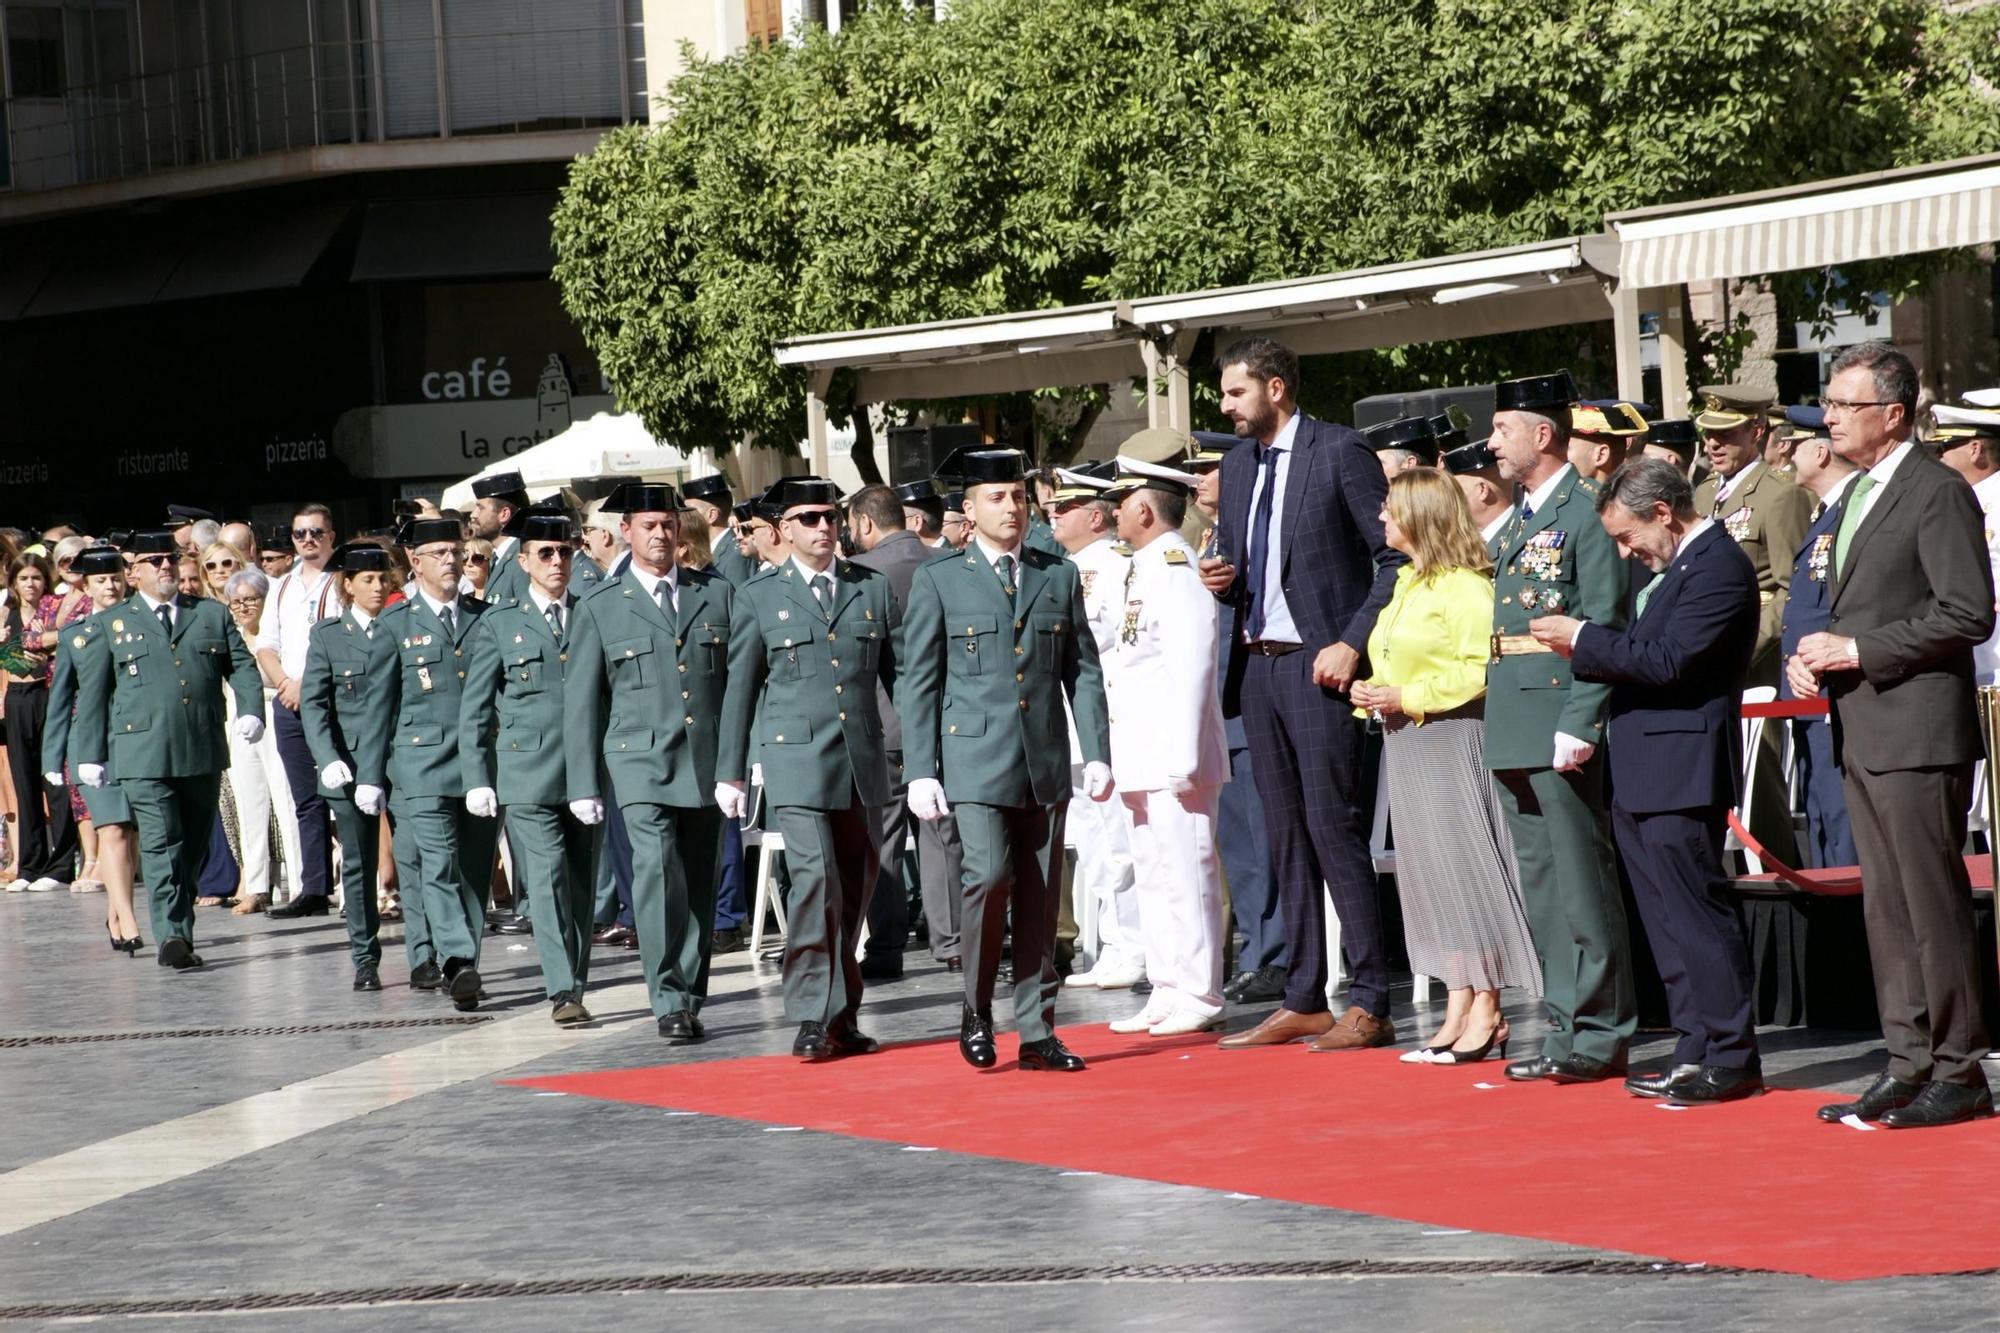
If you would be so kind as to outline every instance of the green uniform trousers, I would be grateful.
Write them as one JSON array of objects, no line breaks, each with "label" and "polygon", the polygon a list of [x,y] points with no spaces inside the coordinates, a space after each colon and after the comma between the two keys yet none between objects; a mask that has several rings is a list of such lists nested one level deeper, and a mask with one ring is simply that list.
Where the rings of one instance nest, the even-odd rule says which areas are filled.
[{"label": "green uniform trousers", "polygon": [[963,851],[962,881],[964,901],[962,931],[966,1003],[982,1013],[990,1010],[1011,908],[1015,1027],[1022,1042],[1053,1036],[1055,998],[1060,988],[1053,955],[1061,881],[1064,821],[1068,807],[1066,801],[1050,806],[1005,807],[962,802],[952,807]]},{"label": "green uniform trousers", "polygon": [[[380,837],[380,817],[363,814],[350,798],[337,796],[324,797],[333,817],[341,849],[341,892],[352,961],[357,965],[381,961],[377,877]],[[409,910],[405,909],[406,924],[413,918]],[[420,910],[415,918],[422,927]]]},{"label": "green uniform trousers", "polygon": [[596,867],[602,851],[603,827],[582,825],[564,806],[541,804],[508,805],[503,811],[518,894],[524,895],[548,997],[570,992],[580,996],[587,982],[592,941]]},{"label": "green uniform trousers", "polygon": [[135,825],[139,868],[148,889],[151,926],[157,945],[175,937],[193,943],[194,904],[197,873],[217,817],[220,773],[168,778],[132,778],[120,780]]},{"label": "green uniform trousers", "polygon": [[[484,932],[483,886],[490,877],[497,837],[497,821],[471,816],[459,797],[391,797],[392,841],[406,919],[406,947],[412,969],[424,962],[459,959],[476,965]],[[421,901],[423,942],[415,942],[408,930],[412,898]]]},{"label": "green uniform trousers", "polygon": [[852,1028],[863,990],[858,957],[859,931],[879,872],[880,850],[875,812],[862,803],[858,791],[852,791],[848,809],[830,810],[807,806],[776,806],[776,826],[783,839],[791,882],[783,973],[785,1017],[789,1023],[819,1022],[836,1031]]},{"label": "green uniform trousers", "polygon": [[638,802],[621,806],[632,848],[633,874],[632,899],[642,965],[655,1017],[683,1011],[698,1013],[706,997],[712,947],[720,846],[721,814],[717,807],[688,807]]},{"label": "green uniform trousers", "polygon": [[1623,1062],[1637,1024],[1636,1000],[1629,952],[1627,919],[1603,799],[1605,760],[1601,749],[1580,771],[1563,773],[1550,768],[1496,770],[1493,774],[1515,847],[1524,905],[1541,963],[1549,1028],[1543,1054],[1554,1060],[1574,1054],[1609,1063]]}]

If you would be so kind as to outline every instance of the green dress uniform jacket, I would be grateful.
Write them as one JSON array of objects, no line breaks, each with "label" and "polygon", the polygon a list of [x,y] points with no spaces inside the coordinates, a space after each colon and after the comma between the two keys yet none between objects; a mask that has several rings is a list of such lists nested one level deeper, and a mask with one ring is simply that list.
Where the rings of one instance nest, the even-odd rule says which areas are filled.
[{"label": "green dress uniform jacket", "polygon": [[480,599],[489,606],[505,606],[526,598],[529,581],[519,562],[521,544],[516,537],[504,536],[494,541],[494,551],[487,584]]},{"label": "green dress uniform jacket", "polygon": [[64,628],[53,663],[40,772],[63,772],[66,764],[70,765],[68,776],[82,796],[88,816],[96,826],[132,823],[130,804],[109,768],[104,786],[92,788],[78,784],[69,752],[77,684],[74,654],[85,650],[98,629],[89,616]]},{"label": "green dress uniform jacket", "polygon": [[582,992],[588,978],[597,858],[601,852],[602,828],[583,825],[569,813],[564,738],[564,704],[577,599],[565,593],[559,634],[528,592],[512,605],[488,609],[471,634],[471,662],[460,706],[460,748],[465,788],[493,787],[502,810],[520,890],[526,902],[548,996]]},{"label": "green dress uniform jacket", "polygon": [[265,719],[261,682],[254,659],[221,602],[177,596],[172,631],[167,631],[141,595],[92,615],[93,635],[66,629],[77,677],[77,702],[69,755],[76,765],[101,764],[116,775],[135,819],[141,875],[149,888],[152,929],[158,942],[173,937],[192,942],[196,875],[217,814],[220,776],[229,763],[224,687],[235,692],[238,716]]},{"label": "green dress uniform jacket", "polygon": [[733,585],[740,586],[758,573],[763,567],[760,561],[745,553],[739,547],[734,529],[723,531],[712,544],[712,559],[715,570]]},{"label": "green dress uniform jacket", "polygon": [[[1610,835],[1605,794],[1605,727],[1610,685],[1573,680],[1569,660],[1550,651],[1496,656],[1489,666],[1483,756],[1494,777],[1515,846],[1524,903],[1542,969],[1549,1028],[1542,1054],[1557,1061],[1577,1056],[1612,1064],[1624,1059],[1637,1022],[1627,920]],[[1526,635],[1534,617],[1559,613],[1615,629],[1623,626],[1629,571],[1596,513],[1597,486],[1567,468],[1546,501],[1523,523],[1517,510],[1496,538],[1495,642]],[[1597,747],[1592,759],[1572,772],[1552,768],[1557,731]]]},{"label": "green dress uniform jacket", "polygon": [[[494,821],[471,816],[464,807],[459,717],[473,629],[490,604],[469,594],[459,597],[455,631],[447,627],[412,583],[403,601],[385,609],[375,633],[386,637],[396,653],[395,669],[389,673],[382,715],[391,720],[383,769],[379,773],[364,763],[357,780],[387,788],[394,836],[393,847],[403,891],[406,951],[412,968],[430,960],[477,962],[497,833]],[[414,938],[410,925],[410,899],[420,894],[422,920]]]},{"label": "green dress uniform jacket", "polygon": [[1024,1043],[1052,1036],[1058,979],[1053,961],[1062,879],[1063,820],[1071,790],[1065,695],[1084,761],[1109,762],[1108,718],[1095,642],[1089,630],[1079,570],[1073,563],[1021,545],[1012,600],[976,537],[963,552],[951,552],[915,570],[905,611],[898,706],[904,732],[905,780],[939,779],[950,802],[963,850],[963,952],[967,1007],[989,1018],[999,956],[1012,909],[1015,1027]]},{"label": "green dress uniform jacket", "polygon": [[713,932],[721,820],[713,799],[721,717],[742,708],[729,697],[738,686],[728,673],[736,592],[720,574],[679,569],[677,603],[661,608],[629,565],[616,581],[605,581],[578,604],[574,617],[564,703],[565,768],[569,799],[606,797],[621,807],[633,854],[633,905],[643,967],[655,1016],[698,1011],[705,998]]},{"label": "green dress uniform jacket", "polygon": [[1752,472],[1727,494],[1718,508],[1715,499],[1720,479],[1711,475],[1695,490],[1695,512],[1715,518],[1750,558],[1757,577],[1761,608],[1758,634],[1747,685],[1776,685],[1782,665],[1778,652],[1794,557],[1811,522],[1815,497],[1788,476],[1759,461],[1750,465]]},{"label": "green dress uniform jacket", "polygon": [[[342,899],[353,963],[380,962],[377,875],[381,818],[362,813],[354,803],[354,787],[363,784],[386,788],[386,753],[394,719],[389,710],[389,686],[398,666],[396,644],[378,616],[370,633],[350,611],[316,622],[309,634],[306,663],[300,686],[298,711],[301,727],[314,762],[316,783],[334,818],[343,851],[341,859]],[[411,894],[405,911],[406,935],[428,939],[421,894]],[[342,788],[329,788],[317,775],[334,762],[344,763],[356,778]]]},{"label": "green dress uniform jacket", "polygon": [[748,770],[752,734],[761,745],[765,798],[784,843],[791,880],[789,926],[783,970],[786,1016],[791,1022],[820,1022],[835,1034],[851,1027],[863,993],[858,955],[860,925],[879,870],[881,851],[875,813],[892,796],[878,697],[894,688],[899,617],[888,577],[841,559],[830,564],[832,607],[824,609],[809,587],[809,572],[792,559],[741,586],[728,672],[734,686],[722,722],[718,777],[741,782]]}]

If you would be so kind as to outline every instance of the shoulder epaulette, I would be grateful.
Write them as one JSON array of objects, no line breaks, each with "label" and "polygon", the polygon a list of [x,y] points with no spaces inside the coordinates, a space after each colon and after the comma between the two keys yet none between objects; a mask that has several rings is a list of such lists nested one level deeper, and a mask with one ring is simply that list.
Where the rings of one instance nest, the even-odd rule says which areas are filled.
[{"label": "shoulder epaulette", "polygon": [[1189,564],[1187,553],[1176,546],[1164,552],[1163,559],[1166,564],[1184,566]]}]

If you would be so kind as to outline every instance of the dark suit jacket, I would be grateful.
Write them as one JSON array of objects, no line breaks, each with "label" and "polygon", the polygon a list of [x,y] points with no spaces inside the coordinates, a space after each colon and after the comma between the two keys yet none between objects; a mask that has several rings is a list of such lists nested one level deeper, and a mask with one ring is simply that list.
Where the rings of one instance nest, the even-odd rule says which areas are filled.
[{"label": "dark suit jacket", "polygon": [[[897,619],[900,625],[907,603],[911,580],[918,567],[939,556],[938,551],[925,545],[914,532],[902,531],[889,534],[871,550],[852,557],[853,563],[882,574],[888,579]],[[901,751],[903,744],[901,721],[888,690],[878,686],[878,701],[883,725],[884,749],[893,752]]]},{"label": "dark suit jacket", "polygon": [[[1358,432],[1300,414],[1282,502],[1281,581],[1288,608],[1307,652],[1314,653],[1339,641],[1363,655],[1360,679],[1367,675],[1366,643],[1378,615],[1393,593],[1397,569],[1406,559],[1387,545],[1379,517],[1387,486],[1379,460]],[[1240,609],[1247,604],[1247,557],[1252,495],[1256,484],[1260,449],[1254,445],[1229,451],[1221,467],[1221,554],[1238,574],[1225,599]],[[1224,689],[1225,716],[1240,714],[1240,684],[1247,654],[1234,634]]]},{"label": "dark suit jacket", "polygon": [[1959,475],[1914,447],[1879,493],[1851,539],[1843,575],[1835,578],[1828,630],[1857,640],[1861,670],[1831,673],[1826,677],[1832,707],[1835,762],[1880,772],[1974,762],[1983,755],[1976,714],[1971,651],[1993,631],[1995,591],[1983,535],[1984,521],[1975,496]]},{"label": "dark suit jacket", "polygon": [[1639,813],[1736,804],[1741,774],[1740,698],[1758,634],[1760,611],[1757,575],[1752,563],[1719,523],[1693,538],[1675,558],[1635,624],[1619,631],[1586,622],[1577,639],[1571,663],[1575,677],[1612,682],[1609,704],[1609,757],[1613,797],[1620,808]]},{"label": "dark suit jacket", "polygon": [[[1805,636],[1826,630],[1829,621],[1833,578],[1831,548],[1844,507],[1844,501],[1854,484],[1850,481],[1841,499],[1811,520],[1794,554],[1788,595],[1784,606],[1780,643],[1780,662],[1790,659]],[[1781,673],[1778,688],[1781,699],[1795,698],[1787,676]],[[1815,559],[1815,547],[1821,550]]]}]

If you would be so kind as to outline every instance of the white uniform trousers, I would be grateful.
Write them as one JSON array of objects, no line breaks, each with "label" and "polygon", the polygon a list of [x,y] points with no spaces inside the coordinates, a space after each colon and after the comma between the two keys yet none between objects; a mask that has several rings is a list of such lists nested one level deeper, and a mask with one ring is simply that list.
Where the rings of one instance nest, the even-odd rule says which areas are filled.
[{"label": "white uniform trousers", "polygon": [[1141,934],[1139,908],[1134,888],[1135,869],[1127,822],[1114,801],[1089,800],[1082,786],[1083,765],[1072,767],[1072,798],[1068,807],[1068,827],[1076,848],[1075,911],[1080,923],[1090,912],[1096,921],[1098,948],[1092,964],[1109,959],[1113,965],[1137,965],[1146,962]]},{"label": "white uniform trousers", "polygon": [[1209,1015],[1222,1012],[1222,922],[1219,862],[1213,822],[1220,787],[1205,784],[1179,796],[1165,790],[1120,791],[1120,803],[1129,826],[1142,938],[1155,1000]]}]

